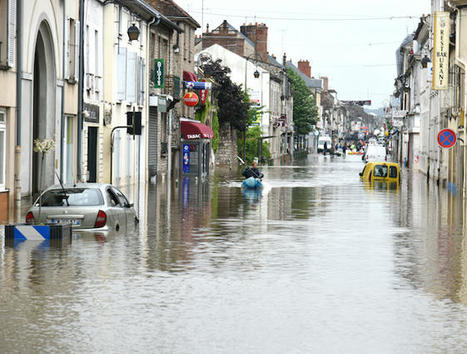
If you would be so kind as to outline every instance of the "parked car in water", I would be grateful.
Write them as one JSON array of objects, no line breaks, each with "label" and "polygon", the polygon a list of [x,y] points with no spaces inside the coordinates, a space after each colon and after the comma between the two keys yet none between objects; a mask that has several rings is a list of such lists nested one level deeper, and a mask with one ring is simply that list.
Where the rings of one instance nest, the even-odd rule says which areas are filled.
[{"label": "parked car in water", "polygon": [[54,185],[46,189],[37,199],[31,208],[27,211],[26,218],[26,223],[34,224],[45,223],[70,223],[74,229],[83,230],[114,231],[124,230],[133,227],[138,220],[133,206],[119,189],[109,184],[89,183],[82,183],[73,185]]},{"label": "parked car in water", "polygon": [[400,182],[400,167],[398,163],[388,162],[382,161],[384,162],[368,162],[365,166],[362,172],[359,173],[362,180],[370,182],[380,181],[385,182]]},{"label": "parked car in water", "polygon": [[328,150],[330,150],[332,147],[332,141],[330,137],[328,136],[320,136],[318,139],[317,149],[318,153],[320,153],[324,151],[324,147],[325,143]]}]

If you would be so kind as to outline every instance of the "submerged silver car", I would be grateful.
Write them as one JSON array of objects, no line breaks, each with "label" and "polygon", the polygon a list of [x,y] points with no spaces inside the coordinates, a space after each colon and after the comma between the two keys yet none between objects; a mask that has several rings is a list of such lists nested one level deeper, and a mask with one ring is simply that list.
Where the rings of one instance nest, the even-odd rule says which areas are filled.
[{"label": "submerged silver car", "polygon": [[34,224],[45,223],[71,223],[74,229],[108,231],[113,230],[117,231],[130,229],[134,227],[138,220],[134,209],[122,192],[115,187],[109,184],[89,183],[82,183],[73,185],[54,185],[46,189],[27,212],[26,217],[26,223]]}]

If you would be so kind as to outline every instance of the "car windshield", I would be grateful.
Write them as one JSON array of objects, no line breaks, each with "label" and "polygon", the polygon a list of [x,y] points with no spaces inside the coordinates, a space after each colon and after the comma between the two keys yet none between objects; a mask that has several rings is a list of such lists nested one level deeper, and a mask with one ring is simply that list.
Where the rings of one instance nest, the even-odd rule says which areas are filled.
[{"label": "car windshield", "polygon": [[43,194],[41,198],[37,201],[37,205],[41,204],[43,207],[52,206],[95,206],[104,204],[101,193],[98,189],[94,188],[69,188],[67,189],[55,189],[47,191]]}]

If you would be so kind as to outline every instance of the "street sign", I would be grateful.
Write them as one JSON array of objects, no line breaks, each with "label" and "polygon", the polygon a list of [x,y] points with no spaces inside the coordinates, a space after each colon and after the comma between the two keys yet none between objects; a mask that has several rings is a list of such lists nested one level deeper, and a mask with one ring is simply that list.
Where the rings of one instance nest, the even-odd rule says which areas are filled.
[{"label": "street sign", "polygon": [[441,147],[445,148],[449,148],[455,145],[457,139],[456,135],[454,131],[450,129],[444,129],[439,132],[438,137],[438,142]]}]

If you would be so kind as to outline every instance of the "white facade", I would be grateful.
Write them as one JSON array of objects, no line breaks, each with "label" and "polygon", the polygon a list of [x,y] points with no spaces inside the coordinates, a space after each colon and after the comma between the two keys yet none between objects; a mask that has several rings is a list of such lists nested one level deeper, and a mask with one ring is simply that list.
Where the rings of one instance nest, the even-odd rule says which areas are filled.
[{"label": "white facade", "polygon": [[[276,107],[271,107],[271,95],[279,97],[275,104],[280,104],[281,88],[279,84],[271,82],[270,76],[270,72],[261,67],[250,60],[236,54],[217,44],[215,44],[205,49],[201,52],[210,54],[213,60],[219,59],[223,60],[221,64],[231,69],[230,77],[233,82],[244,87],[250,95],[250,99],[262,107],[263,114],[261,120],[261,128],[264,136],[271,136],[273,128],[272,125],[272,114],[276,114],[280,110],[280,106]],[[278,157],[280,149],[280,138],[269,141],[271,153],[273,157]],[[257,79],[254,76],[255,71],[258,71],[260,75]]]},{"label": "white facade", "polygon": [[[145,180],[146,172],[146,133],[143,127],[142,135],[134,137],[128,134],[126,128],[115,130],[112,137],[112,128],[127,125],[127,112],[141,112],[144,127],[147,119],[147,87],[148,73],[146,67],[148,53],[146,49],[148,41],[148,23],[123,7],[110,3],[104,6],[104,39],[103,60],[105,64],[102,68],[105,80],[103,87],[103,108],[105,119],[105,124],[101,121],[100,125],[103,130],[102,160],[100,164],[103,168],[102,178],[118,186],[124,186]],[[91,39],[90,46],[89,70],[91,75],[100,62],[96,62],[98,56],[93,55],[91,47],[97,43]],[[139,40],[129,41],[127,31],[133,23],[140,31]],[[90,99],[100,98],[100,93],[95,94]],[[93,31],[90,27],[91,37]],[[113,145],[113,153],[110,152]]]}]

